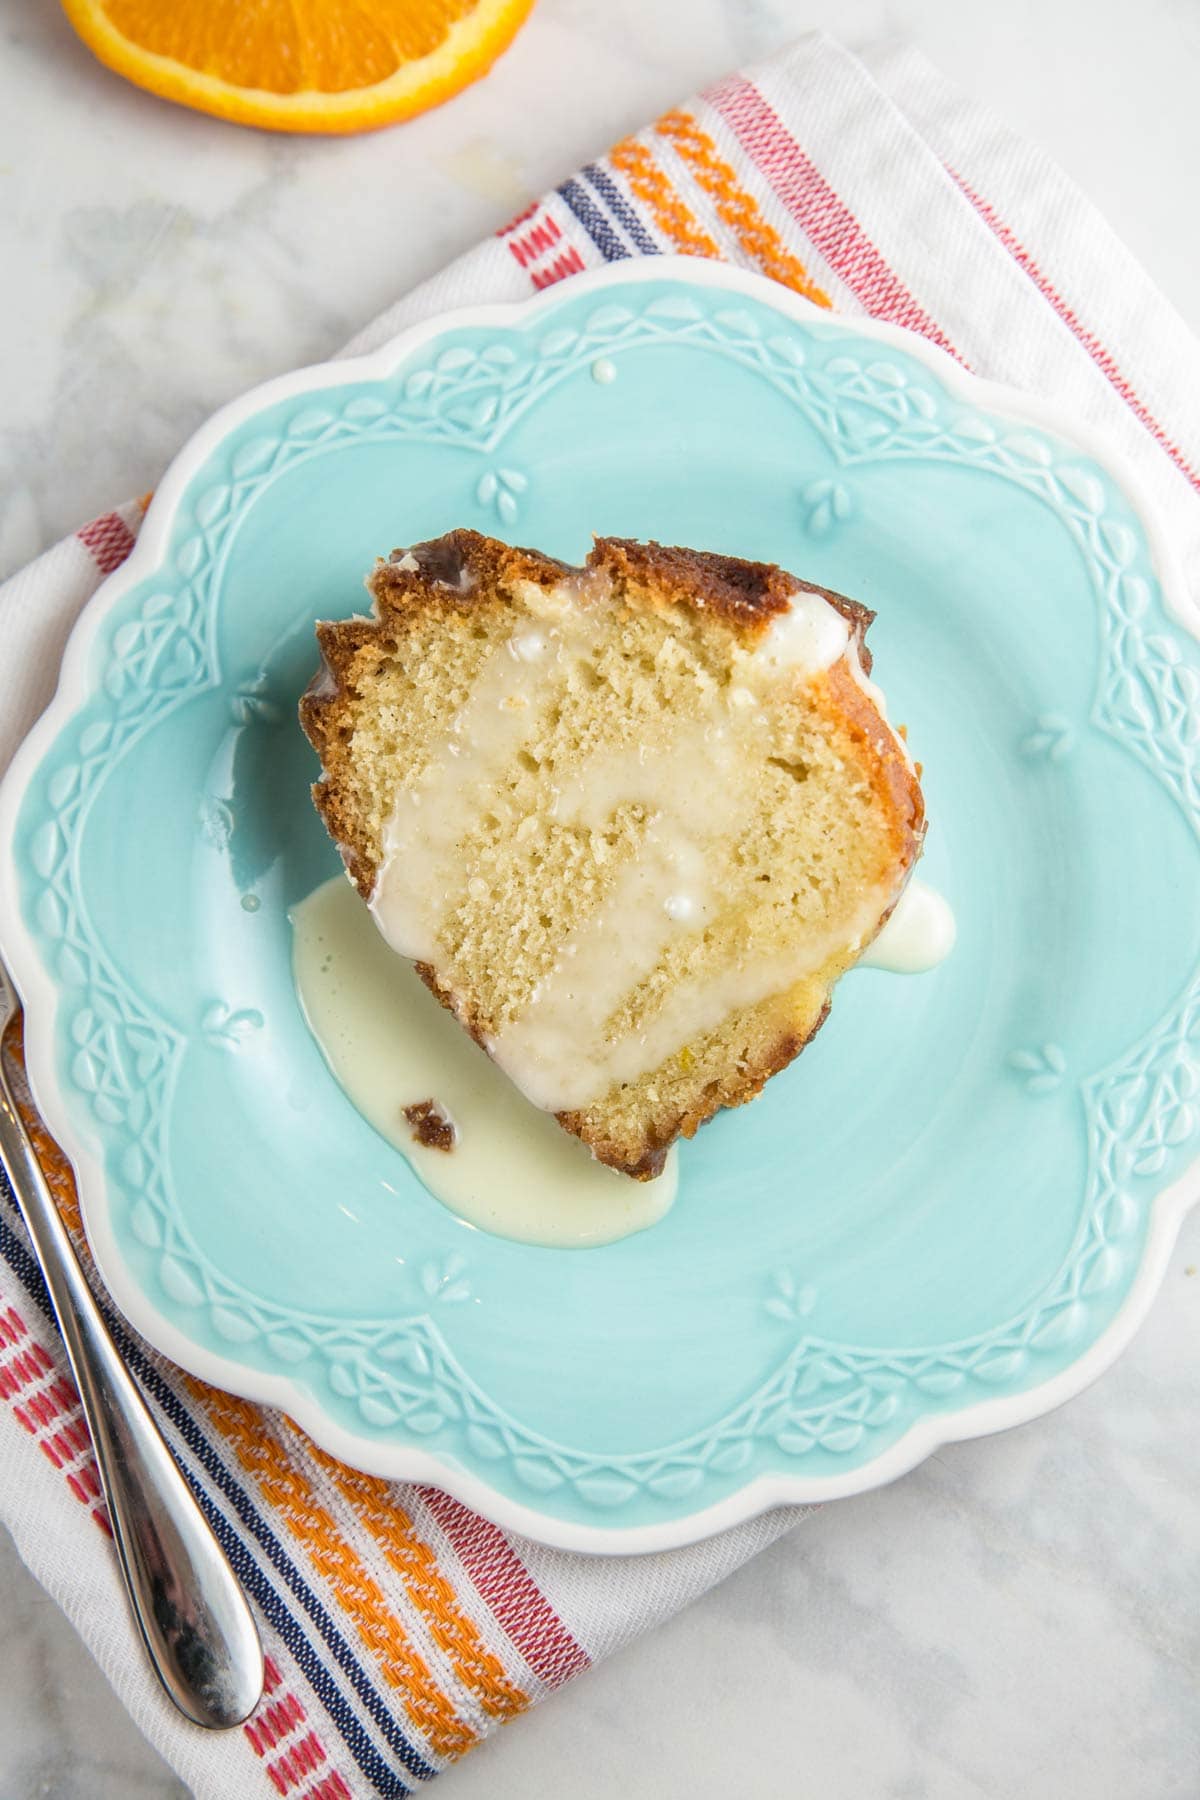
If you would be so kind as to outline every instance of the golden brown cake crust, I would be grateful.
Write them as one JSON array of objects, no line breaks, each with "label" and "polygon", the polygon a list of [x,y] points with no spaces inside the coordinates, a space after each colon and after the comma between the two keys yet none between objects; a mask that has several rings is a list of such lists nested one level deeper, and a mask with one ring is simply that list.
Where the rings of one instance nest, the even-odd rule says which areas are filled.
[{"label": "golden brown cake crust", "polygon": [[[363,899],[370,899],[376,883],[378,848],[368,840],[353,802],[350,725],[360,680],[403,642],[407,630],[439,613],[468,622],[473,608],[508,603],[504,596],[518,582],[553,589],[582,571],[536,551],[510,547],[470,530],[458,530],[380,561],[367,579],[376,615],[317,626],[322,666],[300,703],[300,722],[322,761],[323,777],[313,787],[313,799]],[[693,609],[748,645],[763,635],[799,588],[820,593],[847,621],[864,672],[872,666],[864,638],[874,613],[835,591],[800,581],[774,565],[656,544],[601,537],[588,557],[587,570],[609,574],[635,604],[660,609],[680,604]],[[642,1181],[660,1173],[670,1144],[679,1136],[690,1136],[718,1110],[750,1100],[811,1041],[829,1011],[829,996],[800,1003],[798,990],[751,1009],[753,1052],[670,1115],[650,1119],[636,1148],[607,1134],[602,1108],[557,1113],[562,1126],[584,1140],[599,1159]],[[818,678],[823,703],[852,749],[855,762],[882,802],[896,869],[909,869],[918,857],[925,826],[923,799],[915,772],[844,658]],[[468,1002],[446,990],[433,967],[417,962],[418,973],[434,995],[482,1045],[488,1033]]]},{"label": "golden brown cake crust", "polygon": [[819,1014],[805,1034],[785,1031],[759,1059],[738,1076],[736,1084],[718,1096],[710,1096],[678,1116],[669,1134],[658,1137],[648,1133],[644,1154],[636,1161],[621,1160],[618,1146],[609,1147],[598,1139],[585,1114],[578,1112],[560,1112],[554,1116],[564,1128],[587,1142],[599,1158],[637,1180],[651,1180],[662,1174],[671,1144],[680,1137],[691,1138],[717,1111],[744,1104],[757,1097],[768,1080],[788,1066],[812,1040],[825,1022],[831,1009],[831,1000],[827,997]]},{"label": "golden brown cake crust", "polygon": [[[777,565],[754,562],[714,553],[618,538],[597,538],[587,565],[644,585],[664,602],[702,608],[738,628],[741,634],[753,638],[766,628],[774,616],[786,611],[799,585],[822,595],[850,624],[860,645],[875,613],[858,602],[813,583],[802,583]],[[870,673],[869,651],[864,658],[864,670]]]}]

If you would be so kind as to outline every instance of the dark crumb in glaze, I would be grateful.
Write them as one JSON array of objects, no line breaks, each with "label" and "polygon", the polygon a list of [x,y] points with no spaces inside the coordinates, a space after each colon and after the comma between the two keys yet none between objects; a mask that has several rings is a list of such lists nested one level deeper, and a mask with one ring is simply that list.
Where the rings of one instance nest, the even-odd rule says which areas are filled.
[{"label": "dark crumb in glaze", "polygon": [[457,1138],[455,1127],[446,1115],[431,1097],[404,1107],[403,1114],[411,1129],[415,1141],[426,1147],[448,1153],[455,1149]]}]

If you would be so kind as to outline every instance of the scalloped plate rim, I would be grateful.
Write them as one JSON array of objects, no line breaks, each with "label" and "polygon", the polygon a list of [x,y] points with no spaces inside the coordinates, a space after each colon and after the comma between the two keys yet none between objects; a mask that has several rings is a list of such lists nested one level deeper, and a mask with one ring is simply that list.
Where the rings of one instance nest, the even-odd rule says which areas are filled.
[{"label": "scalloped plate rim", "polygon": [[896,1480],[941,1447],[1031,1422],[1078,1394],[1111,1366],[1145,1320],[1186,1214],[1200,1197],[1200,1155],[1149,1203],[1147,1236],[1129,1292],[1106,1330],[1063,1370],[1043,1383],[958,1410],[925,1414],[881,1454],[839,1476],[759,1475],[714,1504],[648,1526],[604,1527],[558,1518],[523,1505],[468,1471],[413,1444],[387,1444],[347,1431],[287,1375],[269,1374],[197,1345],[155,1306],[129,1273],[109,1229],[103,1168],[60,1085],[53,1052],[60,988],[46,970],[20,909],[14,843],[18,814],[32,776],[63,727],[89,696],[88,658],[109,612],[160,564],[187,485],[226,436],[257,413],[291,397],[353,382],[386,380],[419,347],[456,329],[516,329],[552,312],[557,301],[658,281],[692,283],[750,297],[799,322],[823,321],[921,360],[962,401],[1044,430],[1102,467],[1141,520],[1169,616],[1200,642],[1200,605],[1192,601],[1154,504],[1107,439],[1052,402],[976,376],[945,351],[916,334],[882,322],[831,314],[762,276],[700,258],[661,255],[589,271],[522,301],[474,305],[443,312],[406,328],[372,352],[310,366],[263,382],[215,412],[178,453],[155,491],[133,550],[85,604],[68,638],[53,699],[18,748],[0,785],[0,946],[25,1008],[26,1058],[30,1087],[40,1111],[74,1166],[84,1227],[102,1280],[119,1311],[152,1346],[195,1376],[249,1400],[285,1409],[320,1446],[352,1466],[391,1479],[433,1483],[504,1527],[550,1547],[595,1554],[637,1554],[682,1547],[744,1522],[775,1506],[813,1503],[862,1493]]}]

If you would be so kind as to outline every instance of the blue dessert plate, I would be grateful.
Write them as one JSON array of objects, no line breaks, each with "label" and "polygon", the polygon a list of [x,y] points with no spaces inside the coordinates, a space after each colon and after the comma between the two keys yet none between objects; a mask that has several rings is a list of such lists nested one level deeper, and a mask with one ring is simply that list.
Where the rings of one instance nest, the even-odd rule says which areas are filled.
[{"label": "blue dessert plate", "polygon": [[[288,1410],[330,1451],[367,1471],[438,1483],[509,1527],[565,1547],[626,1552],[682,1544],[780,1502],[843,1496],[896,1476],[943,1442],[1026,1421],[1077,1391],[1111,1361],[1144,1315],[1200,1169],[1200,653],[1196,621],[1143,506],[1101,449],[1035,401],[980,384],[919,338],[823,313],[766,282],[698,262],[664,259],[574,279],[525,305],[460,313],[419,327],[372,357],[309,370],[263,387],[216,416],[174,463],[132,555],[95,598],[72,638],[56,700],[18,756],[0,796],[0,938],[26,1001],[31,1080],[46,1118],[77,1166],[89,1240],[117,1303],[148,1339],[197,1375]],[[471,1229],[436,1202],[336,1086],[302,1018],[291,978],[289,908],[340,866],[307,797],[316,762],[296,723],[296,701],[314,666],[313,620],[356,611],[374,554],[460,524],[582,560],[593,532],[640,536],[770,560],[873,605],[876,668],[924,770],[931,829],[923,872],[953,903],[959,944],[944,966],[922,978],[853,971],[817,1040],[753,1105],[721,1116],[682,1149],[680,1199],[653,1230],[587,1252],[530,1248]]]}]

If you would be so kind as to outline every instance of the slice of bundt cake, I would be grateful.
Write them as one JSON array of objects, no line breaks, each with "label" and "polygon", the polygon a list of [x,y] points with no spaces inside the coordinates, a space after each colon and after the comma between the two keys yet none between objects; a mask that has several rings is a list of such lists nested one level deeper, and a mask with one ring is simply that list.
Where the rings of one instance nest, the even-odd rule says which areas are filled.
[{"label": "slice of bundt cake", "polygon": [[376,616],[317,626],[324,667],[301,702],[301,721],[324,766],[313,798],[380,930],[526,1095],[584,1141],[601,1161],[641,1179],[660,1171],[669,1144],[724,1108],[747,1100],[798,1053],[826,1017],[833,982],[862,954],[899,897],[919,852],[925,820],[916,772],[868,678],[867,609],[768,565],[619,539],[598,540],[584,570],[462,530],[379,562],[368,580]]}]

